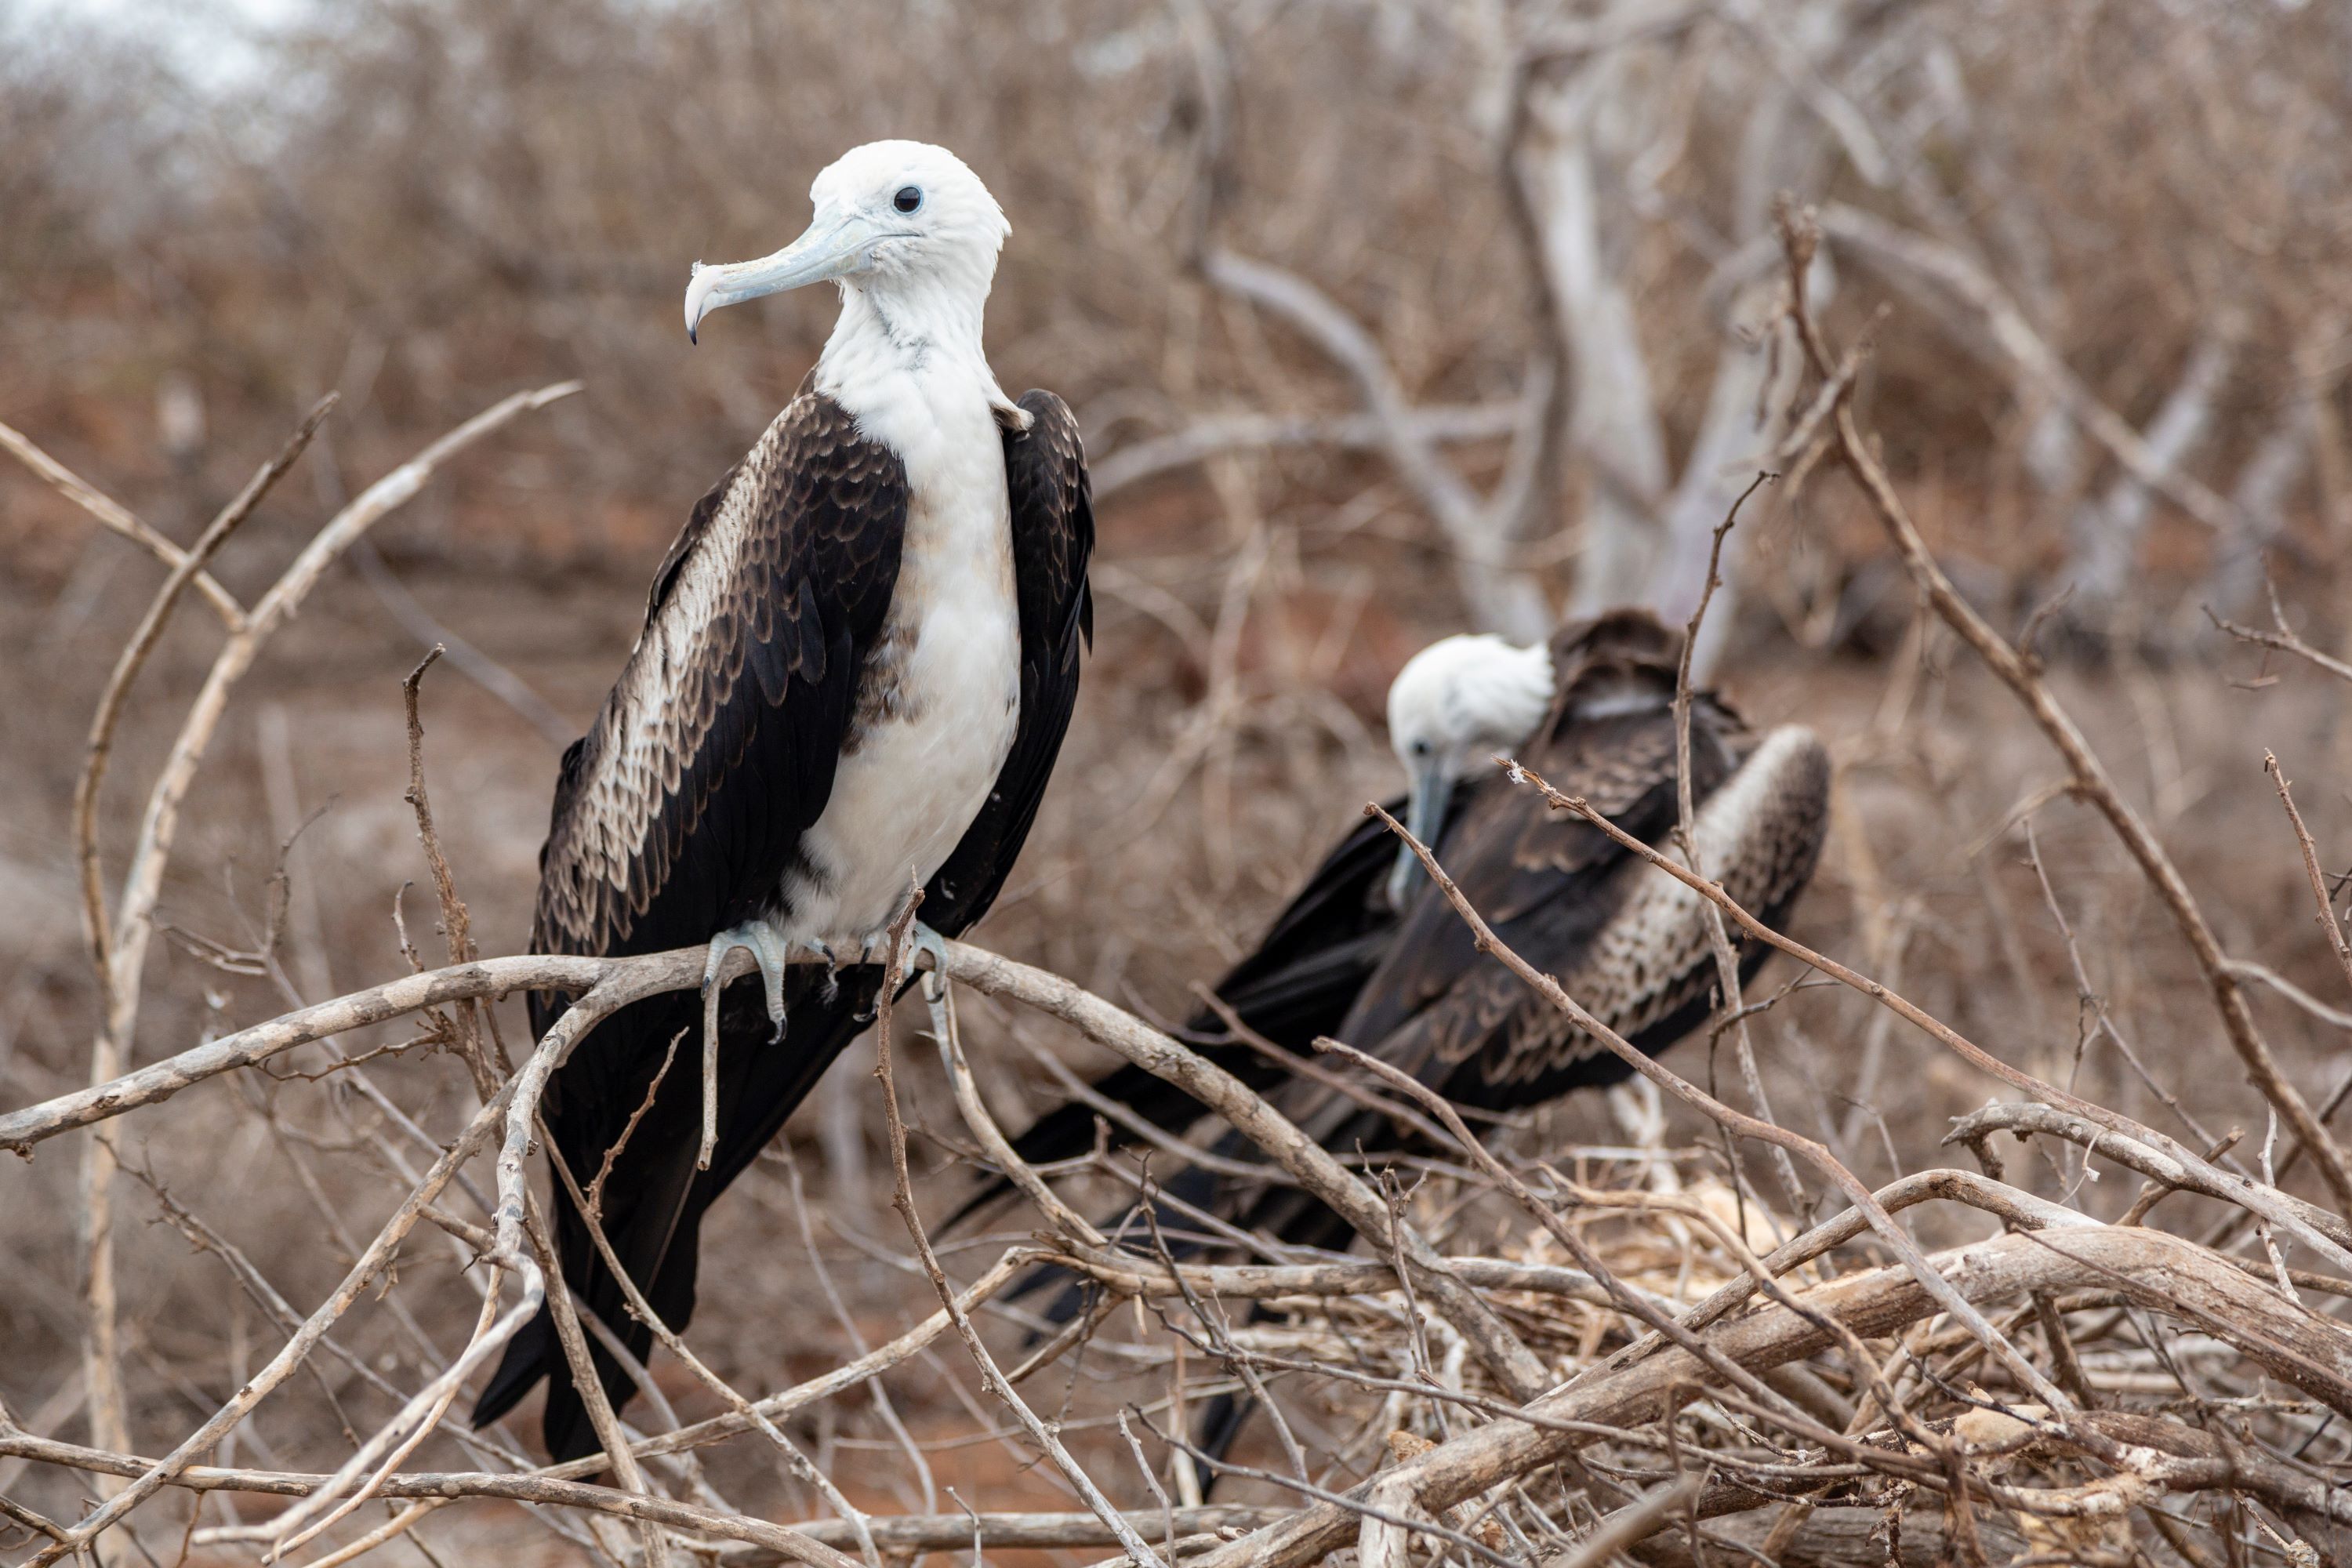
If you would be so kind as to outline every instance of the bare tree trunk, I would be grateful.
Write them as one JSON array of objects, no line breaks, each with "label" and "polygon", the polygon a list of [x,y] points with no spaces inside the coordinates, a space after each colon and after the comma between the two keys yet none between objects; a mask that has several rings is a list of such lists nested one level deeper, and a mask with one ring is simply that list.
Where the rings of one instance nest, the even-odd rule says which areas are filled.
[{"label": "bare tree trunk", "polygon": [[1633,309],[1611,259],[1595,163],[1596,124],[1612,107],[1606,100],[1624,90],[1617,79],[1629,52],[1619,48],[1598,55],[1539,103],[1528,161],[1528,179],[1540,215],[1543,261],[1559,307],[1572,368],[1570,439],[1590,477],[1583,506],[1584,549],[1570,611],[1580,616],[1639,597],[1649,576],[1656,542],[1656,511],[1671,480],[1666,453]]},{"label": "bare tree trunk", "polygon": [[[2071,552],[2066,572],[2077,592],[2071,616],[2084,628],[2096,632],[2113,630],[2119,617],[2135,608],[2127,603],[2153,500],[2144,483],[2125,472],[2096,500],[2085,500],[2070,520]],[[2197,344],[2177,384],[2143,435],[2147,447],[2164,471],[2175,470],[2195,449],[2210,429],[2215,403],[2236,355],[2235,334],[2224,321]]]},{"label": "bare tree trunk", "polygon": [[[1778,279],[1759,279],[1741,289],[1725,311],[1724,334],[1705,417],[1665,514],[1662,553],[1645,595],[1669,625],[1688,621],[1705,590],[1714,533],[1736,499],[1754,479],[1759,456],[1777,444],[1786,423],[1788,397],[1772,384],[1775,365],[1766,348],[1780,295]],[[1765,88],[1745,127],[1733,237],[1743,242],[1769,236],[1773,200],[1781,190],[1809,186],[1822,142],[1787,89]],[[1722,582],[1693,656],[1693,679],[1706,680],[1735,621],[1745,535],[1734,534],[1725,541]],[[1813,53],[1838,35],[1842,0],[1832,0],[1797,18],[1800,40]],[[1816,309],[1826,300],[1830,271],[1818,256],[1806,282]],[[1798,355],[1782,355],[1781,376],[1794,380]]]},{"label": "bare tree trunk", "polygon": [[[2286,500],[2308,473],[2323,437],[2323,402],[2331,389],[2326,367],[2306,363],[2274,425],[2240,471],[2231,497],[2243,526],[2218,542],[2204,589],[2203,601],[2225,617],[2242,617],[2256,604],[2267,574],[2266,552],[2284,532]],[[2343,332],[2343,318],[2329,313],[2308,334],[2311,343],[2333,343]]]},{"label": "bare tree trunk", "polygon": [[[1772,396],[1773,363],[1766,345],[1780,281],[1763,273],[1738,288],[1722,312],[1723,340],[1701,424],[1678,477],[1668,459],[1664,430],[1630,294],[1619,275],[1619,259],[1643,219],[1618,174],[1649,142],[1655,73],[1635,47],[1597,49],[1552,93],[1538,117],[1543,134],[1529,182],[1543,194],[1543,256],[1574,367],[1571,440],[1591,478],[1584,510],[1586,545],[1570,610],[1583,616],[1622,602],[1649,605],[1670,621],[1687,620],[1704,587],[1714,531],[1778,436],[1787,400]],[[1854,119],[1853,107],[1818,81],[1811,65],[1843,37],[1845,0],[1827,0],[1798,14],[1779,32],[1769,15],[1749,19],[1748,31],[1774,54],[1780,68],[1762,79],[1746,127],[1729,237],[1735,243],[1768,239],[1773,198],[1783,189],[1809,184],[1823,142],[1818,117],[1801,105],[1792,81],[1810,82],[1812,97]],[[1727,605],[1709,619],[1694,668],[1703,678],[1734,622]],[[1643,12],[1625,6],[1611,20],[1627,26]],[[1738,578],[1727,552],[1726,595]]]}]

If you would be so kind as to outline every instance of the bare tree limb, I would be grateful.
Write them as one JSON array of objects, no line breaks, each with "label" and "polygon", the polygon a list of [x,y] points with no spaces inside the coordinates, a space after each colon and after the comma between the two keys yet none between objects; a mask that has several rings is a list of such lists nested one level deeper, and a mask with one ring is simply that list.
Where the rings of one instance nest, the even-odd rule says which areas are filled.
[{"label": "bare tree limb", "polygon": [[[189,553],[69,470],[15,428],[0,422],[0,444],[42,479],[110,531],[134,542],[175,573],[188,563]],[[234,632],[243,625],[247,614],[242,605],[199,563],[193,578],[199,592],[212,604],[225,626]]]},{"label": "bare tree limb", "polygon": [[2216,627],[2233,638],[2292,655],[2338,679],[2352,682],[2352,666],[2311,645],[2288,625],[2273,587],[2269,596],[2275,627],[2268,631],[2225,620],[2208,607],[2206,613]]},{"label": "bare tree limb", "polygon": [[2195,479],[2179,473],[2126,421],[2101,403],[2032,326],[2000,285],[1956,250],[1862,210],[1833,202],[1821,210],[1821,232],[1863,258],[1911,278],[1925,279],[1965,303],[1980,320],[1995,351],[2050,393],[2137,481],[2165,497],[2199,521],[2224,536],[2241,532],[2242,521],[2229,501]]},{"label": "bare tree limb", "polygon": [[111,933],[108,928],[97,841],[98,798],[114,738],[130,689],[163,630],[183,592],[302,453],[338,399],[331,393],[318,403],[279,450],[220,511],[174,566],[120,654],[92,717],[72,806],[72,832],[81,875],[85,931],[103,988],[110,963]]},{"label": "bare tree limb", "polygon": [[[1382,448],[1407,485],[1440,525],[1455,552],[1466,608],[1490,628],[1523,643],[1537,641],[1548,631],[1551,616],[1537,584],[1507,565],[1508,533],[1489,504],[1482,503],[1465,481],[1440,458],[1378,346],[1365,330],[1323,292],[1292,271],[1219,248],[1209,251],[1202,265],[1212,283],[1284,319],[1347,374],[1381,432]],[[1526,405],[1541,408],[1552,395],[1553,387],[1540,367],[1530,376]]]},{"label": "bare tree limb", "polygon": [[[2074,792],[2105,816],[2178,925],[2210,989],[2228,1037],[2255,1086],[2312,1153],[2337,1205],[2352,1212],[2352,1163],[2313,1113],[2307,1100],[2284,1077],[2255,1024],[2239,983],[2186,881],[2138,812],[2126,802],[2074,720],[2058,702],[2035,667],[1998,634],[1957,591],[1930,553],[1877,458],[1863,439],[1848,404],[1836,413],[1841,455],[1876,511],[1914,581],[1936,610],[2014,693],[2069,766]],[[1818,375],[1834,375],[1837,362],[1807,311],[1800,289],[1791,310]],[[1783,219],[1791,276],[1801,280],[1812,247],[1811,219],[1790,212]],[[2142,473],[2135,458],[2135,472],[2152,488],[2172,495],[2188,492],[2167,489],[2160,466]],[[2224,509],[2207,520],[2219,528],[2234,522]]]},{"label": "bare tree limb", "polygon": [[[1213,457],[1234,450],[1319,447],[1353,450],[1383,448],[1389,439],[1387,428],[1375,415],[1359,414],[1325,416],[1238,414],[1203,416],[1171,434],[1123,443],[1089,460],[1089,477],[1097,501],[1148,479],[1202,462]],[[1520,402],[1459,405],[1423,405],[1407,416],[1422,437],[1432,442],[1481,442],[1507,437],[1522,426],[1527,415]]]}]

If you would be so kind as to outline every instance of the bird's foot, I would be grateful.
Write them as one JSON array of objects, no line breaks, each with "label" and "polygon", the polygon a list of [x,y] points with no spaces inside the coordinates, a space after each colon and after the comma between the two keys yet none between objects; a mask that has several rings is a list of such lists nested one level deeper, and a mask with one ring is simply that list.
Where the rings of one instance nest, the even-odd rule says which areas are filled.
[{"label": "bird's foot", "polygon": [[906,966],[911,973],[916,967],[914,961],[917,954],[929,954],[930,964],[921,972],[925,996],[936,1005],[939,998],[944,995],[947,984],[944,938],[926,923],[917,921],[909,931],[906,952]]},{"label": "bird's foot", "polygon": [[930,963],[921,973],[921,990],[929,1016],[932,1036],[945,1051],[954,1026],[946,973],[944,940],[934,929],[919,921],[913,923],[907,939],[905,963],[909,973],[915,969],[915,955],[928,952]]},{"label": "bird's foot", "polygon": [[[942,1039],[949,1025],[944,1006],[946,991],[944,937],[919,919],[912,921],[907,932],[902,956],[901,977],[915,975],[919,969],[925,1001],[929,1010],[935,1036]],[[868,934],[860,939],[860,962],[864,963],[888,963],[893,955],[891,928]],[[929,955],[929,966],[919,966],[917,960],[922,954]]]},{"label": "bird's foot", "polygon": [[751,952],[761,975],[768,1013],[773,1026],[771,1044],[782,1040],[786,1022],[783,992],[789,942],[773,924],[757,919],[719,932],[709,942],[701,989],[704,1012],[702,1105],[702,1136],[696,1168],[708,1171],[714,1154],[718,1116],[717,1095],[720,977],[726,960],[739,948]]},{"label": "bird's foot", "polygon": [[785,1027],[784,984],[791,943],[774,924],[756,918],[722,931],[711,939],[708,948],[702,989],[710,1033],[714,1037],[719,975],[726,961],[737,948],[753,953],[762,980],[767,1012],[775,1029],[771,1040],[781,1040]]},{"label": "bird's foot", "polygon": [[[928,968],[921,970],[927,995],[932,995],[945,984],[945,938],[919,920],[912,921],[905,942],[902,975],[910,976],[918,973],[917,956],[928,953],[931,961]],[[862,938],[859,961],[864,963],[887,963],[892,955],[890,931],[887,930]]]}]

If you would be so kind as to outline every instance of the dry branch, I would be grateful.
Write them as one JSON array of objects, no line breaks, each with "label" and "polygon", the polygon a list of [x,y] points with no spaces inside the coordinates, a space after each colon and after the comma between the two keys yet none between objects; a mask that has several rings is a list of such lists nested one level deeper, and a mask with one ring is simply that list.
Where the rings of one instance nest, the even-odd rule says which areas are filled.
[{"label": "dry branch", "polygon": [[[2011,1102],[1991,1104],[1956,1121],[1945,1142],[1969,1147],[1997,1178],[2001,1167],[1987,1142],[1995,1132],[2046,1134],[2064,1138],[2167,1187],[2243,1205],[2244,1178],[2213,1179],[2218,1169],[2201,1159],[2193,1164],[2170,1156],[2167,1152],[2058,1106]],[[2300,1228],[2324,1236],[2339,1249],[2352,1248],[2352,1225],[2329,1211],[2272,1188],[2264,1188],[2265,1205],[2294,1218]]]},{"label": "dry branch", "polygon": [[[1174,433],[1124,443],[1088,463],[1093,497],[1098,502],[1118,491],[1160,475],[1197,465],[1223,453],[1244,450],[1326,446],[1343,450],[1382,448],[1390,439],[1388,426],[1376,416],[1366,414],[1325,416],[1235,414],[1200,416]],[[1510,436],[1525,423],[1526,412],[1517,403],[1452,405],[1424,405],[1412,409],[1409,419],[1420,437],[1430,442],[1480,442]]]},{"label": "dry branch", "polygon": [[[723,1552],[720,1561],[746,1568],[783,1560],[842,1568],[856,1562],[836,1551],[811,1554],[804,1542],[831,1547],[854,1539],[845,1521],[823,1521],[791,1529],[659,1500],[646,1499],[542,1473],[509,1475],[482,1472],[412,1472],[388,1479],[380,1495],[404,1500],[504,1500],[586,1509],[744,1542],[752,1550]],[[1005,1549],[1113,1544],[1103,1522],[1086,1513],[987,1512],[977,1514],[878,1517],[871,1524],[877,1543],[891,1552],[964,1548],[977,1538],[983,1546]],[[0,1454],[102,1475],[134,1477],[152,1468],[155,1461],[10,1431],[0,1431]],[[172,1484],[189,1490],[235,1492],[299,1498],[310,1495],[330,1478],[319,1474],[189,1466]],[[1187,1534],[1255,1528],[1289,1511],[1234,1504],[1176,1510],[1176,1525]],[[1157,1528],[1162,1517],[1156,1512],[1124,1515],[1135,1528]]]},{"label": "dry branch", "polygon": [[[1820,232],[1856,255],[1905,279],[1922,279],[1963,301],[1977,315],[1994,350],[2059,401],[2137,481],[2174,502],[2180,510],[2225,538],[2242,532],[2243,525],[2232,505],[2209,487],[2185,474],[2119,416],[2098,400],[2034,329],[2000,285],[1957,250],[1853,206],[1832,203],[1819,214]],[[1832,367],[1817,360],[1816,370],[1827,376]]]},{"label": "dry branch", "polygon": [[2288,624],[2273,585],[2270,599],[2274,628],[2267,630],[2238,624],[2214,614],[2209,607],[2207,614],[2217,627],[2233,638],[2294,656],[2338,679],[2352,682],[2352,666],[2310,644]]},{"label": "dry branch", "polygon": [[[534,988],[581,992],[566,1018],[579,1023],[551,1033],[525,1066],[517,1107],[535,1106],[538,1095],[573,1042],[596,1019],[644,996],[700,986],[704,953],[680,950],[645,957],[597,959],[544,955],[493,960],[413,975],[247,1029],[109,1082],[0,1118],[0,1148],[25,1152],[43,1139],[167,1098],[200,1079],[261,1061],[314,1040],[440,1002],[483,998]],[[1391,1244],[1387,1210],[1367,1186],[1236,1079],[1159,1031],[1058,976],[950,941],[945,975],[990,995],[1004,995],[1058,1017],[1092,1039],[1172,1082],[1232,1121],[1293,1176],[1387,1251]],[[1549,1381],[1541,1366],[1478,1296],[1449,1277],[1446,1265],[1426,1241],[1408,1235],[1403,1243],[1420,1286],[1476,1345],[1496,1376],[1528,1398]],[[500,1250],[513,1252],[520,1240],[522,1156],[531,1133],[528,1110],[516,1111],[500,1158]],[[753,960],[741,951],[730,955],[720,980],[748,972]],[[823,955],[795,952],[793,963],[824,963]]]},{"label": "dry branch", "polygon": [[[2213,996],[2227,1036],[2254,1085],[2312,1153],[2338,1207],[2352,1213],[2352,1164],[2282,1070],[2253,1021],[2244,993],[2202,910],[2172,860],[2139,813],[2125,800],[2075,721],[2053,694],[2037,664],[2003,639],[1959,594],[1932,555],[1874,453],[1862,437],[1849,401],[1839,405],[1835,419],[1840,455],[1877,514],[1918,590],[2021,702],[2068,765],[2074,793],[2104,815],[2179,927]],[[1801,283],[1816,241],[1811,216],[1784,206],[1781,224],[1792,287],[1790,311],[1818,375],[1834,377],[1838,363],[1805,306]],[[2190,493],[2158,464],[2147,472],[2135,461],[2135,477],[2176,499]],[[2216,527],[2232,527],[2225,508],[2205,518]]]},{"label": "dry branch", "polygon": [[[1321,290],[1289,270],[1224,250],[1213,250],[1203,260],[1204,274],[1216,285],[1279,316],[1307,337],[1349,376],[1379,430],[1382,447],[1404,481],[1438,522],[1457,554],[1465,605],[1489,627],[1525,643],[1539,639],[1550,617],[1539,587],[1507,565],[1507,552],[1534,479],[1535,458],[1521,456],[1495,498],[1485,502],[1437,453],[1431,430],[1417,416],[1372,337]],[[1556,378],[1541,361],[1526,392],[1518,450],[1528,455],[1548,441]]]},{"label": "dry branch", "polygon": [[131,686],[160,637],[184,590],[307,448],[313,435],[337,404],[331,393],[319,402],[280,449],[219,512],[174,566],[121,650],[92,718],[72,807],[72,831],[80,869],[85,931],[103,986],[110,972],[111,935],[107,920],[97,837],[98,799],[117,727]]},{"label": "dry branch", "polygon": [[[0,422],[0,445],[110,531],[133,542],[175,573],[189,567],[191,554],[79,477],[12,426]],[[194,584],[215,608],[225,626],[235,631],[247,617],[243,606],[197,562],[193,571]]]}]

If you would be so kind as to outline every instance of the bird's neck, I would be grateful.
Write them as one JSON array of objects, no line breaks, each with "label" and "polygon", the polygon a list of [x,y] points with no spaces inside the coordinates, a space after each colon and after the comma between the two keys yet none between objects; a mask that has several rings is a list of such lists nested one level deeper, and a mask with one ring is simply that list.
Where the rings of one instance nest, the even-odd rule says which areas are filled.
[{"label": "bird's neck", "polygon": [[974,290],[964,279],[896,279],[885,284],[848,283],[842,289],[842,310],[817,363],[817,385],[848,405],[855,401],[855,387],[888,385],[900,390],[918,390],[926,401],[936,403],[973,395],[984,401],[992,414],[1013,409],[986,361],[982,342],[985,289]]}]

